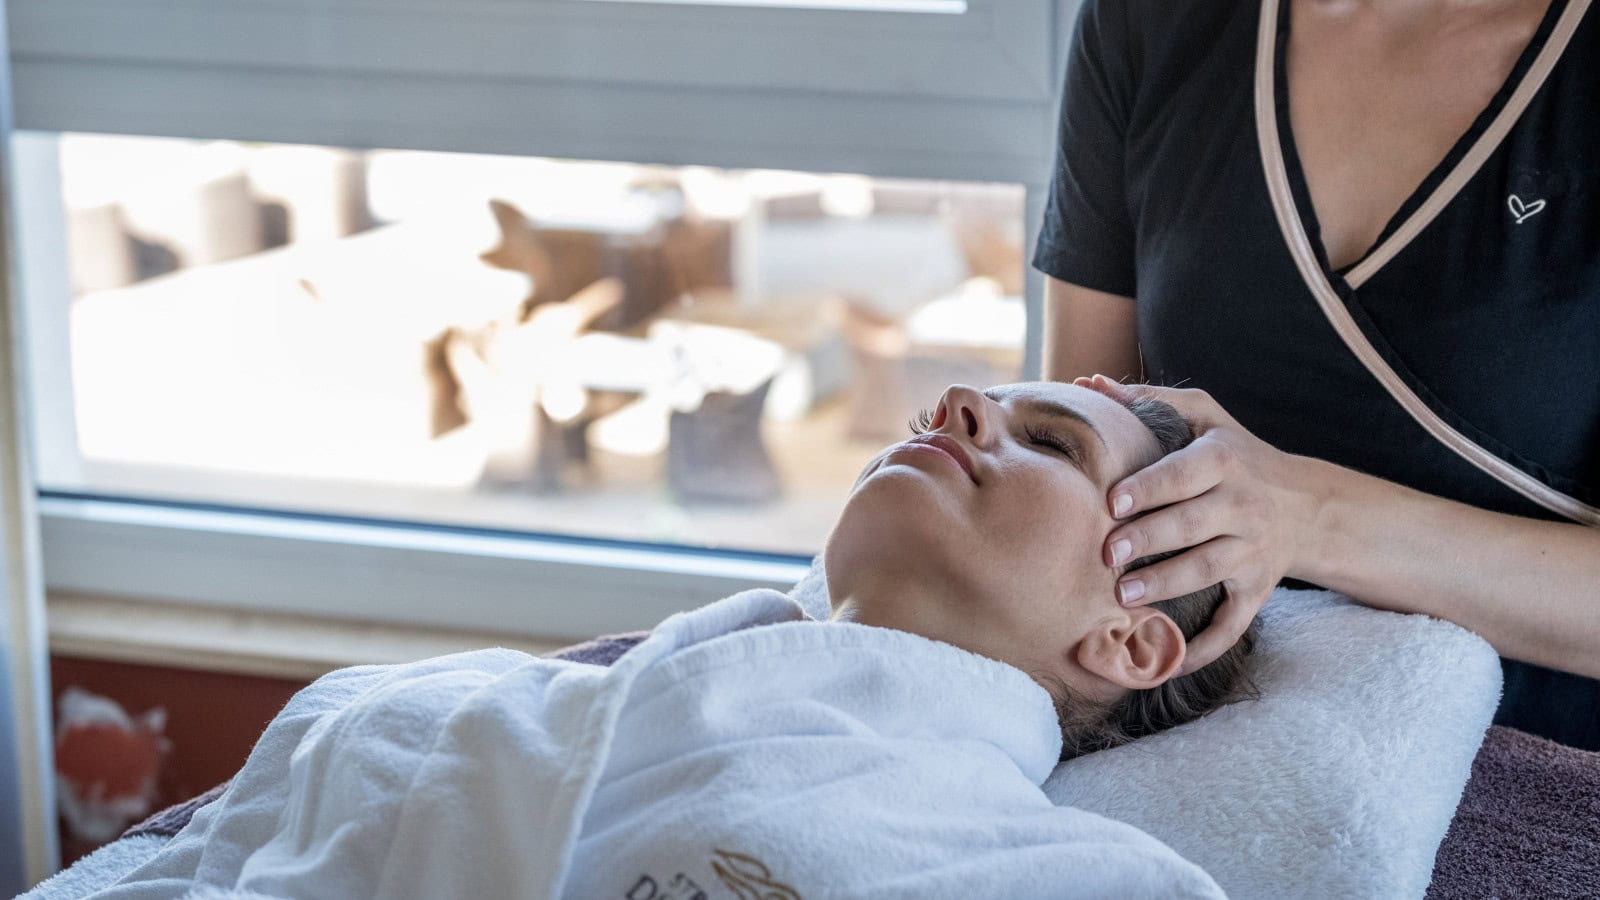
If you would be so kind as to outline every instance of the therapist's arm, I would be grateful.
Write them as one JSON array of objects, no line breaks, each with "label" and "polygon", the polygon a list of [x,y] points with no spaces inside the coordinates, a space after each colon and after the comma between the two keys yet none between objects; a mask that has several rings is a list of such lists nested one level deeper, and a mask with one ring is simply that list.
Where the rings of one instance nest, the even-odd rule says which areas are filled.
[{"label": "therapist's arm", "polygon": [[1408,613],[1424,613],[1459,624],[1483,636],[1503,656],[1592,677],[1600,677],[1600,528],[1500,514],[1434,496],[1320,460],[1305,459],[1322,501],[1308,555],[1291,575],[1337,591],[1372,606]]},{"label": "therapist's arm", "polygon": [[1043,379],[1070,382],[1074,377],[1103,373],[1125,381],[1142,381],[1141,362],[1137,339],[1135,304],[1133,298],[1094,290],[1046,276],[1044,330]]}]

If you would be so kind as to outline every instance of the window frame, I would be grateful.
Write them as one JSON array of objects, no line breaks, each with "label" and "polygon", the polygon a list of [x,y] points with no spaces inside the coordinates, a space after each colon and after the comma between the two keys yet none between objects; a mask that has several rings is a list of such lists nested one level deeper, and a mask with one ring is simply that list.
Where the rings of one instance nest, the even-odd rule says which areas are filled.
[{"label": "window frame", "polygon": [[807,572],[810,560],[498,531],[201,506],[47,493],[39,498],[44,571],[49,588],[81,594],[118,595],[215,606],[479,631],[576,642],[593,636],[647,629],[674,613],[750,588],[789,589]]},{"label": "window frame", "polygon": [[[45,592],[41,561],[41,541],[34,486],[28,380],[21,353],[26,338],[22,277],[18,269],[22,248],[14,241],[16,208],[0,206],[0,633],[0,676],[6,700],[0,703],[0,796],[7,798],[0,831],[9,836],[0,849],[0,889],[27,890],[60,868],[49,660],[47,652]],[[6,8],[0,5],[0,197],[14,197],[15,176],[11,140],[13,126]]]},{"label": "window frame", "polygon": [[[17,128],[533,155],[646,163],[850,172],[875,176],[1021,183],[1025,187],[1026,249],[1035,244],[1051,167],[1063,53],[1078,0],[971,0],[966,15],[943,15],[549,0],[460,2],[340,0],[10,0]],[[789,588],[806,570],[808,560],[321,517],[83,497],[47,490],[39,498],[46,589],[578,640],[604,633],[648,628],[667,615],[749,587]],[[23,254],[29,369],[41,441],[72,439],[65,262],[58,247]],[[514,37],[540,33],[580,56],[606,30],[623,37],[573,70],[505,52],[473,53],[497,29]],[[1025,378],[1041,372],[1043,275],[1027,268]],[[17,205],[49,214],[48,180],[20,178]],[[836,71],[807,71],[817,54],[848,62]],[[48,172],[53,160],[23,156],[31,172]],[[674,53],[641,47],[674,36]],[[799,53],[796,33],[824,41]],[[723,66],[708,76],[706,59]]]}]

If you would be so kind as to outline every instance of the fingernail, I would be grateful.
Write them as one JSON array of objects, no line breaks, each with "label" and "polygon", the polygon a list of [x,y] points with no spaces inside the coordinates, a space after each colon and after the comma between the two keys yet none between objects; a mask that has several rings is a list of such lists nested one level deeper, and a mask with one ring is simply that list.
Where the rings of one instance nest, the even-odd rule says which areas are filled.
[{"label": "fingernail", "polygon": [[1131,542],[1126,539],[1118,539],[1112,543],[1111,547],[1112,565],[1119,565],[1127,559],[1131,551]]},{"label": "fingernail", "polygon": [[1133,503],[1131,495],[1124,493],[1116,496],[1113,500],[1113,514],[1120,517],[1126,514],[1131,510]]},{"label": "fingernail", "polygon": [[1145,586],[1140,579],[1132,579],[1118,583],[1118,587],[1121,604],[1126,605],[1130,604],[1145,596]]}]

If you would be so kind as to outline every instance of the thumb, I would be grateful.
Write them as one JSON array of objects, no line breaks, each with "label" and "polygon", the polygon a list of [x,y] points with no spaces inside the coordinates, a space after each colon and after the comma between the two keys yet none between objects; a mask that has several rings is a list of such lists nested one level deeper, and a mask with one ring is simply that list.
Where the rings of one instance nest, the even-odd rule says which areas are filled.
[{"label": "thumb", "polygon": [[1093,377],[1087,386],[1116,399],[1123,400],[1131,400],[1137,398],[1137,393],[1131,388],[1105,376],[1097,373]]}]

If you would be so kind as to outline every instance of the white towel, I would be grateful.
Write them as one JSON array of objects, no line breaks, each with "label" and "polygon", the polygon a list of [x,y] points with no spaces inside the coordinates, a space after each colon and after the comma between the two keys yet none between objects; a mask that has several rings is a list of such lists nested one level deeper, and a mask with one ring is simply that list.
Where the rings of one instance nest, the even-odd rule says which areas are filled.
[{"label": "white towel", "polygon": [[[1043,787],[1053,800],[1138,826],[1204,868],[1234,900],[1341,900],[1345,898],[1424,898],[1436,857],[1498,702],[1502,677],[1499,658],[1484,639],[1445,621],[1366,608],[1334,592],[1279,589],[1259,614],[1260,638],[1249,669],[1260,699],[1229,705],[1181,727],[1063,763]],[[827,616],[829,603],[820,556],[791,594],[812,616]]]},{"label": "white towel", "polygon": [[1051,798],[1138,825],[1205,868],[1235,900],[1337,900],[1354,897],[1423,900],[1432,875],[1434,858],[1454,814],[1498,700],[1502,672],[1497,655],[1483,639],[1445,621],[1367,609],[1331,592],[1279,590],[1261,613],[1261,639],[1250,669],[1261,698],[1224,707],[1199,720],[1122,747],[1065,762],[1044,786]]},{"label": "white towel", "polygon": [[402,666],[341,669],[303,690],[273,722],[226,794],[202,810],[160,855],[100,896],[127,898],[179,897],[195,888],[291,897],[567,897],[660,900],[729,897],[1221,897],[1210,876],[1134,826],[1050,802],[1041,789],[1061,746],[1047,694],[1018,669],[913,634],[853,624],[808,622],[794,600],[760,589],[673,617],[609,669],[486,649]]}]

